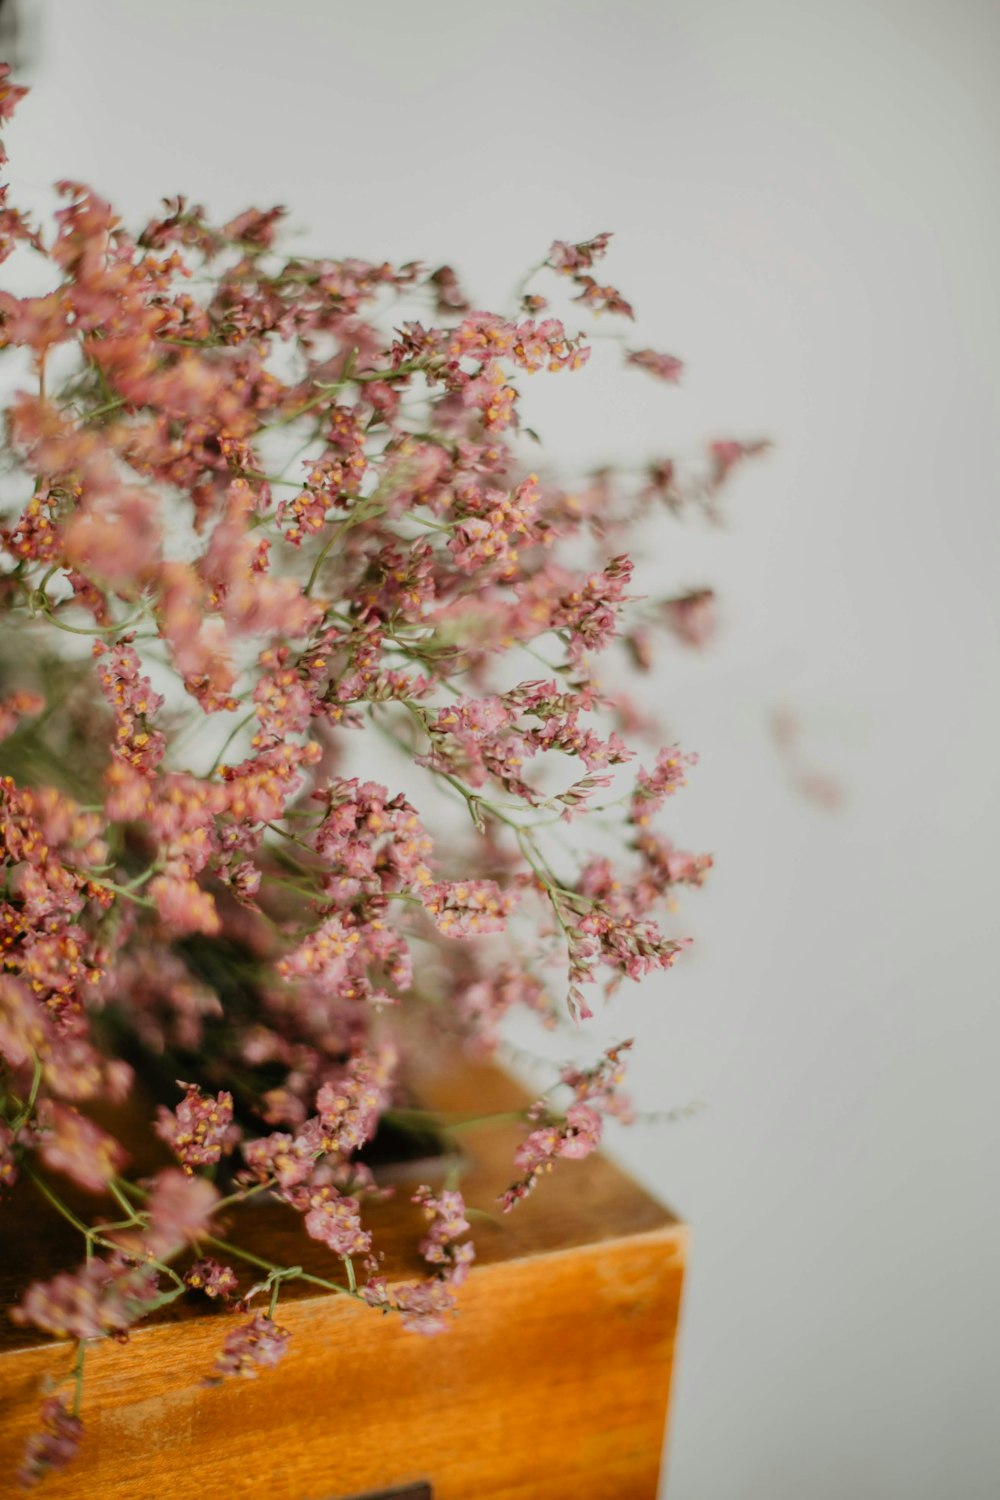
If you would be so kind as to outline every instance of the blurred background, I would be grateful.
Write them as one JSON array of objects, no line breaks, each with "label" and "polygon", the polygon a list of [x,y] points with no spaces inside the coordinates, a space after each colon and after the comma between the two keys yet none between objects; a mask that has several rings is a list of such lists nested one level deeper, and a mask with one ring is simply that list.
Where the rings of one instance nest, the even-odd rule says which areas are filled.
[{"label": "blurred background", "polygon": [[[1000,10],[991,0],[663,0],[508,0],[500,3],[304,0],[20,0],[20,33],[6,51],[35,90],[8,131],[14,202],[44,206],[55,178],[86,180],[137,224],[178,190],[225,218],[249,204],[287,203],[303,249],[457,266],[479,306],[501,302],[552,241],[616,232],[603,270],[637,307],[637,339],[686,360],[678,389],[620,370],[617,356],[532,397],[553,468],[698,451],[708,438],[771,436],[776,448],[733,480],[723,527],[664,525],[651,536],[642,575],[657,591],[709,584],[721,593],[722,634],[706,654],[665,656],[648,688],[675,734],[702,758],[665,823],[681,845],[716,854],[711,882],[684,902],[679,928],[697,939],[689,956],[601,1021],[608,1035],[636,1034],[635,1095],[644,1109],[706,1104],[683,1123],[616,1134],[618,1160],[693,1225],[694,1239],[671,1426],[669,1500],[994,1497],[1000,1487],[997,1255],[998,874],[998,438]],[[813,771],[835,776],[845,792],[837,810],[808,799],[796,783]],[[773,716],[790,711],[800,727],[792,753],[775,746]]]}]

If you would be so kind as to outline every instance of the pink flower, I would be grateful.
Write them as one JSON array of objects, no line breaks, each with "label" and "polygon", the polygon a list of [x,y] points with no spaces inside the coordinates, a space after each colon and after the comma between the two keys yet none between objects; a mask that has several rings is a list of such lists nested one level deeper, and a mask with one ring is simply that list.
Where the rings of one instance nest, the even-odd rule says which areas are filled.
[{"label": "pink flower", "polygon": [[158,1294],[156,1272],[146,1269],[133,1269],[123,1262],[113,1263],[95,1257],[74,1273],[60,1273],[47,1283],[35,1282],[28,1288],[20,1305],[12,1309],[10,1316],[16,1323],[31,1323],[58,1338],[93,1339],[124,1330],[144,1315],[148,1305]]},{"label": "pink flower", "polygon": [[367,1253],[371,1247],[371,1236],[361,1228],[358,1203],[355,1199],[342,1196],[330,1187],[321,1187],[309,1197],[310,1207],[304,1218],[305,1228],[311,1237],[325,1243],[337,1256],[348,1257]]},{"label": "pink flower", "polygon": [[715,634],[716,622],[715,595],[711,589],[699,589],[665,601],[662,608],[667,624],[677,638],[687,645],[700,648],[708,644]]},{"label": "pink flower", "polygon": [[697,756],[692,753],[682,754],[677,746],[663,748],[658,752],[655,767],[650,773],[640,768],[630,808],[630,819],[639,826],[643,828],[668,797],[686,784],[686,769],[697,762]]},{"label": "pink flower", "polygon": [[636,351],[627,351],[626,363],[645,370],[656,377],[670,383],[677,383],[684,368],[682,361],[673,356],[656,352],[651,349],[644,349]]},{"label": "pink flower", "polygon": [[240,242],[258,249],[267,249],[271,247],[277,226],[288,211],[282,207],[275,207],[265,212],[254,209],[249,209],[238,215],[223,227],[222,234],[228,239]]},{"label": "pink flower", "polygon": [[165,746],[164,734],[151,728],[150,721],[163,705],[163,696],[153,692],[149,678],[141,673],[140,657],[130,645],[122,640],[111,649],[101,642],[94,643],[94,655],[98,664],[98,676],[105,697],[115,714],[115,731],[112,749],[114,755],[125,761],[145,776],[151,774],[162,759]]},{"label": "pink flower", "polygon": [[241,1149],[245,1164],[253,1178],[261,1184],[274,1179],[280,1191],[289,1197],[293,1197],[295,1189],[311,1181],[316,1160],[322,1148],[315,1130],[310,1134],[304,1133],[295,1137],[285,1132],[274,1132],[266,1137],[244,1142]]},{"label": "pink flower", "polygon": [[618,289],[609,285],[600,285],[590,275],[576,274],[573,279],[581,289],[574,300],[583,302],[594,310],[596,314],[607,312],[630,318],[634,317],[632,306],[622,295]]},{"label": "pink flower", "polygon": [[444,935],[452,938],[465,939],[503,930],[508,915],[515,905],[516,898],[513,892],[502,892],[496,882],[487,880],[442,882],[424,888],[420,894],[422,902],[438,928]]},{"label": "pink flower", "polygon": [[322,1130],[324,1150],[345,1155],[358,1150],[374,1135],[379,1117],[388,1106],[397,1059],[395,1049],[384,1044],[377,1054],[359,1056],[351,1060],[339,1082],[325,1082],[318,1091],[316,1102]]},{"label": "pink flower", "polygon": [[46,1098],[39,1104],[38,1119],[42,1133],[39,1150],[44,1163],[53,1170],[63,1172],[81,1186],[92,1192],[105,1192],[108,1183],[121,1169],[127,1159],[127,1153],[114,1137],[70,1106]]},{"label": "pink flower", "polygon": [[21,1466],[16,1477],[23,1487],[28,1488],[40,1482],[48,1473],[68,1466],[77,1455],[83,1436],[83,1424],[79,1417],[70,1412],[62,1397],[52,1396],[43,1401],[40,1412],[41,1430],[27,1439]]},{"label": "pink flower", "polygon": [[457,275],[449,265],[442,265],[428,277],[429,283],[434,287],[436,296],[435,316],[441,317],[453,312],[463,313],[469,310],[469,304],[461,288]]},{"label": "pink flower", "polygon": [[144,1245],[159,1259],[166,1259],[187,1243],[208,1232],[212,1215],[219,1197],[217,1189],[204,1178],[194,1177],[174,1168],[165,1168],[158,1173],[146,1205],[150,1220],[143,1236]]},{"label": "pink flower", "polygon": [[413,1196],[413,1201],[421,1206],[429,1227],[420,1244],[420,1251],[429,1264],[437,1268],[440,1275],[453,1286],[458,1286],[466,1279],[475,1256],[474,1247],[468,1241],[460,1245],[455,1243],[470,1229],[462,1193],[453,1189],[446,1189],[436,1196],[429,1187],[421,1186]]},{"label": "pink flower", "polygon": [[771,445],[767,442],[760,440],[748,442],[729,440],[710,443],[709,450],[713,465],[712,485],[717,488],[726,480],[733,469],[747,458],[756,456],[767,451]]},{"label": "pink flower", "polygon": [[0,66],[0,122],[6,122],[12,118],[21,100],[26,96],[29,91],[26,87],[14,84],[11,80],[12,69],[10,63],[2,62]]},{"label": "pink flower", "polygon": [[178,936],[193,933],[213,935],[218,932],[221,925],[213,896],[201,888],[196,881],[185,874],[166,873],[153,879],[148,888],[149,894],[165,927]]},{"label": "pink flower", "polygon": [[151,579],[161,556],[161,534],[154,505],[146,495],[114,485],[102,473],[96,481],[87,501],[70,519],[65,530],[64,546],[66,559],[84,575],[97,578],[109,589],[128,589]]},{"label": "pink flower", "polygon": [[156,1133],[171,1149],[189,1173],[197,1166],[213,1165],[232,1149],[239,1133],[233,1126],[233,1099],[230,1091],[222,1091],[214,1096],[202,1094],[196,1084],[178,1084],[187,1091],[184,1099],[173,1112],[160,1105],[157,1114]]},{"label": "pink flower", "polygon": [[272,1368],[285,1356],[290,1336],[289,1331],[275,1324],[271,1318],[257,1312],[250,1320],[227,1334],[220,1353],[216,1360],[215,1369],[221,1377],[237,1375],[247,1378],[255,1378],[261,1369]]},{"label": "pink flower", "polygon": [[372,1277],[360,1290],[362,1298],[372,1307],[395,1311],[400,1314],[403,1327],[410,1331],[431,1335],[446,1331],[457,1302],[448,1282],[437,1278],[421,1282],[406,1282],[389,1285],[383,1277]]},{"label": "pink flower", "polygon": [[230,1267],[222,1265],[210,1257],[196,1261],[184,1275],[184,1283],[190,1290],[201,1291],[212,1300],[219,1299],[226,1302],[238,1289],[238,1279]]},{"label": "pink flower", "polygon": [[551,265],[563,274],[570,274],[589,269],[596,260],[603,257],[612,237],[611,233],[602,233],[587,241],[574,244],[556,240],[550,248],[548,258]]}]

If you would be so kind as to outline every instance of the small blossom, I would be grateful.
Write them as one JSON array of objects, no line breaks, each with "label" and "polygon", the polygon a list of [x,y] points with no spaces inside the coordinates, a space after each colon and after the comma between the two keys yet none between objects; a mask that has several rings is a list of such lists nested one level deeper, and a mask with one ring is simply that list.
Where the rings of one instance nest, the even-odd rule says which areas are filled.
[{"label": "small blossom", "polygon": [[191,1176],[174,1168],[165,1168],[157,1176],[146,1204],[149,1222],[143,1236],[143,1243],[156,1258],[163,1259],[173,1254],[185,1244],[208,1232],[212,1215],[219,1196],[215,1186],[203,1178]]},{"label": "small blossom", "polygon": [[189,1174],[196,1167],[213,1165],[231,1150],[238,1133],[233,1128],[233,1099],[230,1091],[221,1091],[214,1096],[203,1094],[196,1084],[178,1084],[186,1090],[185,1097],[173,1112],[162,1105],[158,1107],[156,1133],[171,1149]]},{"label": "small blossom", "polygon": [[122,642],[111,648],[98,641],[93,650],[99,666],[98,676],[105,697],[114,711],[116,723],[112,752],[143,774],[148,774],[155,769],[164,754],[165,740],[163,734],[152,729],[149,722],[163,705],[163,696],[153,692],[149,678],[142,675],[140,659],[132,646]]},{"label": "small blossom", "polygon": [[536,1123],[515,1152],[515,1165],[526,1175],[507,1189],[499,1199],[505,1212],[509,1212],[530,1193],[543,1173],[550,1171],[558,1158],[578,1160],[587,1157],[599,1145],[603,1130],[603,1115],[612,1114],[625,1121],[631,1119],[631,1105],[619,1089],[624,1076],[623,1056],[632,1044],[627,1042],[608,1048],[594,1068],[579,1070],[568,1066],[562,1070],[561,1081],[573,1091],[573,1101],[562,1116],[553,1114],[544,1100],[540,1100],[528,1110],[528,1118]]},{"label": "small blossom", "polygon": [[279,1190],[289,1197],[294,1196],[294,1190],[311,1180],[316,1159],[322,1147],[315,1130],[309,1134],[292,1135],[286,1132],[274,1132],[269,1136],[243,1142],[242,1155],[250,1176],[261,1184],[274,1180]]},{"label": "small blossom", "polygon": [[465,939],[503,930],[508,915],[515,905],[516,898],[513,892],[502,892],[495,882],[487,880],[442,882],[427,887],[420,893],[422,902],[438,928],[444,935],[452,938]]},{"label": "small blossom", "polygon": [[579,660],[585,652],[601,650],[612,640],[616,631],[618,615],[627,598],[625,590],[633,571],[631,560],[623,555],[612,559],[600,573],[592,574],[580,581],[575,580],[557,599],[550,615],[550,627],[566,629],[569,633],[569,651],[573,660]]},{"label": "small blossom", "polygon": [[238,1279],[231,1268],[223,1265],[211,1258],[204,1258],[196,1261],[184,1275],[184,1283],[188,1289],[202,1292],[211,1299],[220,1299],[226,1302],[238,1289]]},{"label": "small blossom", "polygon": [[39,694],[31,692],[18,692],[0,701],[0,741],[8,738],[14,731],[22,718],[40,713],[45,706],[45,699]]},{"label": "small blossom", "polygon": [[434,288],[436,300],[435,315],[441,317],[453,312],[462,313],[469,311],[469,303],[461,289],[457,275],[449,265],[442,265],[428,277],[429,284]]},{"label": "small blossom", "polygon": [[677,383],[684,368],[682,361],[671,355],[658,353],[650,348],[636,351],[627,351],[626,363],[645,370],[656,377],[670,383]]},{"label": "small blossom", "polygon": [[379,1117],[387,1107],[397,1059],[395,1049],[385,1046],[377,1054],[360,1056],[351,1060],[342,1078],[336,1083],[325,1083],[318,1092],[316,1102],[322,1130],[324,1150],[345,1155],[358,1150],[374,1135]]},{"label": "small blossom", "polygon": [[712,485],[717,487],[724,483],[733,469],[748,458],[760,455],[771,447],[767,441],[757,440],[748,442],[727,440],[714,442],[708,447],[713,466]]},{"label": "small blossom", "polygon": [[641,827],[646,825],[651,817],[663,804],[667,797],[686,784],[686,771],[688,767],[697,763],[697,756],[691,753],[682,754],[677,746],[662,748],[658,753],[655,766],[651,772],[641,769],[638,774],[635,789],[630,806],[630,819]]},{"label": "small blossom", "polygon": [[261,1369],[272,1368],[286,1355],[290,1332],[279,1326],[267,1315],[256,1313],[249,1321],[228,1333],[214,1365],[220,1377],[237,1375],[247,1378],[255,1378]]},{"label": "small blossom", "polygon": [[564,274],[573,274],[590,268],[596,260],[603,257],[612,237],[611,233],[603,233],[595,236],[588,241],[572,244],[561,241],[555,241],[550,248],[548,258],[551,265]]},{"label": "small blossom", "polygon": [[23,1488],[29,1488],[38,1483],[50,1472],[67,1467],[78,1454],[84,1431],[81,1419],[70,1411],[62,1397],[52,1396],[43,1401],[40,1412],[41,1429],[27,1440],[21,1465],[17,1477]]},{"label": "small blossom", "polygon": [[38,1119],[41,1132],[39,1152],[46,1165],[53,1170],[64,1173],[90,1192],[104,1192],[108,1183],[121,1170],[127,1159],[126,1151],[109,1133],[82,1115],[74,1107],[44,1098],[39,1106]]},{"label": "small blossom", "polygon": [[213,935],[219,931],[220,921],[213,896],[198,885],[197,881],[185,874],[166,873],[153,879],[148,888],[150,896],[164,925],[177,936],[195,933]]},{"label": "small blossom", "polygon": [[631,305],[614,286],[598,284],[594,278],[583,274],[576,274],[573,279],[580,290],[575,300],[583,302],[598,314],[606,312],[631,318],[635,316]]},{"label": "small blossom", "polygon": [[715,593],[709,589],[699,589],[665,601],[661,607],[666,622],[673,633],[683,644],[698,648],[706,646],[714,636],[716,628]]},{"label": "small blossom", "polygon": [[371,1236],[361,1228],[358,1201],[349,1197],[344,1197],[329,1187],[322,1187],[310,1196],[310,1208],[304,1218],[305,1228],[311,1237],[324,1243],[336,1254],[342,1257],[365,1254],[371,1247]]},{"label": "small blossom", "polygon": [[466,1279],[475,1255],[474,1247],[468,1242],[459,1245],[455,1243],[470,1229],[462,1193],[453,1189],[447,1189],[435,1196],[429,1187],[423,1186],[413,1196],[412,1201],[420,1205],[428,1224],[428,1229],[420,1244],[421,1255],[453,1286],[459,1285]]},{"label": "small blossom", "polygon": [[373,1307],[398,1313],[404,1329],[430,1336],[446,1331],[457,1302],[448,1282],[437,1278],[421,1282],[387,1283],[384,1277],[372,1277],[359,1289],[362,1299]]},{"label": "small blossom", "polygon": [[156,1272],[131,1268],[127,1265],[94,1258],[75,1272],[61,1273],[48,1282],[35,1282],[28,1289],[20,1305],[11,1310],[10,1317],[19,1324],[31,1323],[58,1338],[94,1339],[126,1329],[144,1314],[146,1307],[157,1295]]}]

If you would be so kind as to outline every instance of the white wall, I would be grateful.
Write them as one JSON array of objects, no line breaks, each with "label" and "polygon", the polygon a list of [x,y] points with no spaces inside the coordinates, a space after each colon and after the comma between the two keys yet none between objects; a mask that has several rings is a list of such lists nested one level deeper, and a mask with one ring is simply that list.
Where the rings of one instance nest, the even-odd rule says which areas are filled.
[{"label": "white wall", "polygon": [[[454,261],[485,303],[502,295],[552,238],[618,232],[608,274],[635,300],[645,341],[689,360],[680,392],[634,377],[579,386],[570,407],[548,401],[549,453],[591,459],[692,446],[706,436],[771,433],[779,448],[734,488],[726,533],[663,531],[663,573],[718,583],[729,630],[708,661],[667,663],[657,684],[677,732],[703,759],[676,811],[679,835],[719,856],[711,886],[684,908],[697,952],[611,1018],[617,1034],[641,1028],[636,1092],[647,1107],[705,1098],[711,1107],[686,1124],[616,1139],[621,1159],[695,1225],[673,1429],[670,1500],[984,1497],[1000,1485],[995,1076],[999,1037],[992,915],[997,896],[997,575],[998,93],[999,9],[985,0],[818,3],[814,0],[579,0],[338,4],[333,0],[48,0],[34,97],[9,133],[17,182],[32,191],[58,176],[83,177],[137,215],[178,189],[222,212],[283,200],[330,252]],[[796,798],[768,741],[767,714],[779,702],[798,708],[816,760],[848,783],[847,807],[830,816]]]}]

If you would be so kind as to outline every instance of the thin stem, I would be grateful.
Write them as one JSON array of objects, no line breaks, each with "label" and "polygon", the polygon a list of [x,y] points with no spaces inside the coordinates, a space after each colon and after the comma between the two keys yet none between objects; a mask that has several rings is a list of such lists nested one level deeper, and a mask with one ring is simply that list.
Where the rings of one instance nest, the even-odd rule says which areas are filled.
[{"label": "thin stem", "polygon": [[310,596],[317,580],[322,566],[334,545],[350,527],[367,520],[375,519],[385,512],[386,507],[382,505],[371,506],[369,502],[374,497],[370,496],[365,500],[361,500],[350,514],[333,530],[316,558],[304,591],[305,596]]},{"label": "thin stem", "polygon": [[156,910],[155,903],[151,900],[138,896],[127,887],[118,885],[112,882],[87,876],[88,882],[93,885],[111,892],[149,910]]},{"label": "thin stem", "polygon": [[88,410],[82,419],[84,423],[88,423],[115,410],[122,408],[126,403],[124,399],[119,397],[109,401],[98,407]]},{"label": "thin stem", "polygon": [[56,618],[47,596],[36,594],[35,600],[45,619],[51,624],[62,631],[90,638],[127,631],[130,627],[145,618],[145,610],[140,611],[127,621],[114,623],[107,626],[98,626],[91,628],[83,628],[70,625]]},{"label": "thin stem", "polygon": [[206,780],[214,775],[231,743],[236,737],[256,716],[256,707],[246,715],[233,727],[223,743],[206,775]]},{"label": "thin stem", "polygon": [[87,1239],[91,1238],[92,1232],[48,1186],[42,1177],[29,1166],[25,1166],[24,1171],[51,1205],[63,1217]]},{"label": "thin stem", "polygon": [[226,1197],[219,1200],[216,1204],[213,1212],[217,1213],[225,1207],[244,1202],[258,1194],[272,1189],[277,1184],[277,1178],[273,1176],[265,1181],[236,1191]]},{"label": "thin stem", "polygon": [[199,1237],[205,1243],[225,1253],[271,1273],[279,1273],[289,1280],[296,1279],[329,1291],[358,1300],[364,1300],[357,1291],[334,1282],[313,1275],[299,1268],[293,1268],[289,1271],[250,1252],[234,1244],[216,1237],[204,1235]]},{"label": "thin stem", "polygon": [[33,1063],[33,1076],[28,1098],[23,1105],[19,1107],[19,1113],[11,1127],[16,1134],[30,1117],[34,1108],[43,1074],[43,1065],[40,1058],[36,1053]]},{"label": "thin stem", "polygon": [[141,1222],[141,1217],[136,1211],[118,1184],[117,1180],[112,1180],[108,1185],[110,1192],[117,1202],[130,1217],[130,1222],[135,1223]]}]

